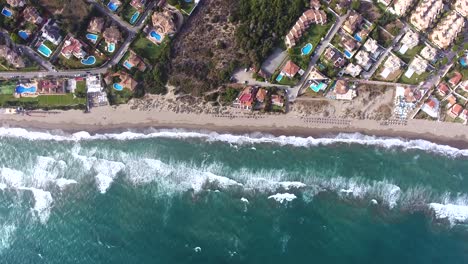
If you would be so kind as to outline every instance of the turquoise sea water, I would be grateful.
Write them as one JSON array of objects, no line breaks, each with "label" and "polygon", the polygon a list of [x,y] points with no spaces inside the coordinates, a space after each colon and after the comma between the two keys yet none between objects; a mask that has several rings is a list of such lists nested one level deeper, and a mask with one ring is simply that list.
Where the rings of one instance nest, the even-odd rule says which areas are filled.
[{"label": "turquoise sea water", "polygon": [[0,263],[468,263],[468,151],[434,144],[424,141],[409,141],[368,137],[357,134],[324,139],[256,135],[240,136],[177,131],[153,131],[146,134],[129,133],[90,136],[86,133],[53,135],[16,129],[1,128],[0,144]]}]

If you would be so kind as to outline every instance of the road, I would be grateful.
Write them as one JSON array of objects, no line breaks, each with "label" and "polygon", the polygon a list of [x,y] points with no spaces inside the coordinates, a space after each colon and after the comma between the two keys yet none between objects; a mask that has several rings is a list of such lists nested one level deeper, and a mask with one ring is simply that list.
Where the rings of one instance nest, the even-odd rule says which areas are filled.
[{"label": "road", "polygon": [[397,43],[406,32],[407,30],[407,26],[405,23],[405,27],[401,30],[400,34],[393,39],[392,43],[381,55],[377,61],[377,62],[374,63],[371,69],[367,72],[362,73],[362,77],[365,79],[370,79],[373,75],[377,69],[378,67],[387,56],[388,53],[394,48]]},{"label": "road", "polygon": [[106,8],[94,0],[87,0],[88,3],[93,4],[103,13],[108,16],[128,31],[128,36],[117,51],[111,60],[98,68],[71,70],[67,70],[55,71],[53,66],[49,61],[45,60],[29,47],[21,45],[18,45],[23,51],[27,55],[36,61],[40,65],[48,71],[22,72],[0,72],[0,78],[6,78],[4,79],[15,78],[21,75],[21,78],[29,79],[47,77],[71,77],[80,76],[88,74],[103,74],[107,72],[109,68],[117,64],[125,54],[138,33],[144,27],[144,22],[147,18],[156,4],[156,1],[152,1],[146,8],[142,18],[133,26],[126,22]]},{"label": "road", "polygon": [[347,14],[337,18],[337,20],[323,40],[321,42],[316,50],[314,55],[311,60],[307,69],[303,75],[299,83],[295,86],[291,88],[288,88],[289,97],[289,101],[294,101],[298,97],[301,92],[303,88],[304,84],[307,80],[311,71],[323,53],[330,42],[346,20],[349,15],[348,11]]}]

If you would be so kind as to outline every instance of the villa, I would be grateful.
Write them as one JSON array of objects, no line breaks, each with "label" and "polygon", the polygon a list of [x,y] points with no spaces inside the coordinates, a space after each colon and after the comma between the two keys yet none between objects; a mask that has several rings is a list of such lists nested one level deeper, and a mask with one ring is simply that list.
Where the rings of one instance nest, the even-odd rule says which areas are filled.
[{"label": "villa", "polygon": [[428,62],[418,56],[416,56],[410,64],[407,71],[406,70],[405,75],[407,78],[411,78],[414,73],[415,73],[418,75],[420,75],[425,72],[428,66]]},{"label": "villa", "polygon": [[442,82],[437,86],[437,91],[439,95],[443,96],[447,96],[450,92],[450,90],[446,83]]},{"label": "villa", "polygon": [[362,71],[363,70],[361,66],[353,64],[354,63],[349,63],[345,69],[345,73],[352,76],[353,77],[357,77]]},{"label": "villa", "polygon": [[38,92],[41,94],[61,94],[65,93],[65,81],[53,80],[47,80],[43,79],[38,82]]},{"label": "villa", "polygon": [[350,34],[353,35],[353,34],[358,28],[361,23],[362,23],[363,19],[362,15],[352,10],[349,16],[342,26],[345,31]]},{"label": "villa", "polygon": [[23,14],[24,19],[29,22],[35,24],[40,24],[43,22],[43,18],[40,15],[36,8],[32,7],[33,6],[29,6],[24,9],[22,14]]},{"label": "villa", "polygon": [[259,88],[256,94],[256,98],[257,102],[258,102],[262,104],[265,102],[266,97],[268,93],[269,92],[265,89],[264,88],[260,88],[260,90]]},{"label": "villa", "polygon": [[460,81],[462,80],[463,76],[460,72],[455,72],[448,82],[449,82],[449,84],[453,87],[457,86]]},{"label": "villa", "polygon": [[465,81],[460,85],[463,91],[467,93],[468,93],[468,80]]},{"label": "villa", "polygon": [[468,109],[464,109],[463,111],[459,116],[459,118],[463,120],[465,123],[465,125],[468,120]]},{"label": "villa", "polygon": [[399,50],[399,53],[404,54],[409,50],[410,50],[417,46],[419,42],[419,34],[414,32],[410,30],[406,33],[405,34],[401,40],[400,39],[401,46]]},{"label": "villa", "polygon": [[309,8],[313,9],[318,10],[321,8],[321,4],[319,0],[310,0],[309,4]]},{"label": "villa", "polygon": [[363,50],[360,50],[356,55],[355,57],[356,61],[357,64],[367,71],[370,69],[373,63],[371,60],[370,55],[369,53]]},{"label": "villa", "polygon": [[328,61],[332,63],[336,68],[340,68],[344,66],[346,62],[346,60],[341,52],[340,52],[334,48],[330,47],[329,47],[325,50],[324,54],[324,58]]},{"label": "villa", "polygon": [[72,55],[76,57],[78,59],[83,59],[86,55],[86,53],[83,49],[83,45],[79,40],[72,37],[71,37],[65,41],[61,51],[61,53],[65,58],[70,59]]},{"label": "villa", "polygon": [[438,118],[439,114],[440,103],[436,98],[432,97],[430,97],[421,108],[421,110],[433,118]]},{"label": "villa", "polygon": [[339,11],[345,11],[349,10],[349,8],[352,2],[352,0],[338,0],[336,4],[336,9]]},{"label": "villa", "polygon": [[413,88],[408,87],[404,89],[403,97],[406,103],[415,103],[421,99],[422,97],[422,93],[416,88],[413,89]]},{"label": "villa", "polygon": [[239,107],[243,109],[248,109],[246,110],[252,109],[252,107],[254,100],[254,87],[250,86],[248,86],[244,88],[244,89],[235,100],[234,105]]},{"label": "villa", "polygon": [[26,5],[26,1],[24,0],[7,0],[6,2],[12,7],[16,8],[17,7],[22,7]]},{"label": "villa", "polygon": [[143,10],[147,1],[148,0],[132,0],[130,3],[131,6],[138,10]]},{"label": "villa", "polygon": [[123,66],[129,70],[130,70],[133,68],[137,68],[139,71],[144,72],[146,69],[146,65],[142,59],[132,50],[130,50],[129,53],[130,53],[127,59],[123,62]]},{"label": "villa", "polygon": [[462,113],[463,109],[463,107],[461,105],[457,104],[455,104],[447,113],[450,117],[455,119],[456,118]]},{"label": "villa", "polygon": [[276,94],[271,96],[271,101],[272,105],[278,106],[279,107],[283,107],[284,105],[284,98],[282,96],[278,95],[277,96]]},{"label": "villa", "polygon": [[18,98],[21,97],[36,97],[38,96],[37,89],[37,82],[35,81],[31,81],[33,82],[25,83],[20,83],[16,86],[14,94],[14,97]]},{"label": "villa", "polygon": [[[359,44],[355,39],[347,35],[343,35],[341,41],[341,43],[345,49],[351,53],[352,53],[357,49],[358,49],[360,45]],[[352,57],[352,54],[351,56],[348,57]]]},{"label": "villa", "polygon": [[335,96],[337,100],[351,100],[357,96],[356,90],[354,89],[350,89],[348,86],[348,85],[347,81],[343,80],[339,80],[335,82],[334,89],[333,91]]},{"label": "villa", "polygon": [[376,53],[379,48],[379,47],[376,40],[370,38],[365,42],[364,46],[363,46],[366,51],[370,53]]},{"label": "villa", "polygon": [[101,34],[104,28],[105,21],[104,18],[100,17],[94,17],[90,22],[87,29],[88,32],[96,34]]},{"label": "villa", "polygon": [[408,10],[411,6],[413,4],[414,0],[394,0],[393,5],[393,9],[396,15],[401,16],[403,16]]},{"label": "villa", "polygon": [[13,50],[8,47],[9,46],[4,45],[0,45],[0,57],[5,59],[6,62],[11,65],[15,68],[19,69],[20,68],[24,68],[25,66],[25,64],[21,56]]},{"label": "villa", "polygon": [[119,77],[121,81],[118,83],[123,87],[132,91],[134,91],[138,84],[138,82],[134,79],[133,79],[131,75],[125,72],[121,71],[119,72],[114,74],[113,77]]},{"label": "villa", "polygon": [[426,45],[421,51],[420,53],[421,57],[422,57],[427,60],[431,62],[435,61],[437,56],[437,50],[434,48],[428,45]]},{"label": "villa", "polygon": [[305,11],[292,28],[287,35],[285,39],[285,43],[288,48],[290,48],[296,45],[298,41],[309,27],[313,24],[319,24],[324,25],[327,21],[327,17],[325,12],[321,10],[311,9]]},{"label": "villa", "polygon": [[60,33],[60,29],[57,24],[53,20],[49,20],[44,26],[42,30],[42,37],[46,39],[55,45],[59,45],[62,40],[62,37]]},{"label": "villa", "polygon": [[419,4],[416,9],[411,16],[410,21],[413,26],[420,31],[424,31],[430,26],[437,16],[443,9],[443,0],[422,0]]},{"label": "villa", "polygon": [[455,7],[455,9],[461,16],[468,17],[468,0],[457,0],[454,5]]},{"label": "villa", "polygon": [[300,71],[300,67],[290,60],[289,60],[282,69],[281,73],[286,76],[290,78],[292,78]]},{"label": "villa", "polygon": [[147,38],[155,44],[158,45],[163,42],[163,41],[166,36],[173,36],[177,31],[177,27],[174,21],[174,14],[170,10],[166,10],[163,12],[157,12],[153,13],[152,18],[152,27],[149,26],[144,29],[147,34]]},{"label": "villa", "polygon": [[103,38],[104,38],[106,43],[111,44],[111,43],[115,44],[121,41],[122,39],[122,35],[121,31],[117,26],[113,25],[112,25],[103,32]]},{"label": "villa", "polygon": [[385,79],[386,79],[391,75],[395,74],[396,73],[401,69],[402,65],[402,63],[400,59],[396,56],[391,53],[390,54],[384,64],[384,70],[379,75]]},{"label": "villa", "polygon": [[445,99],[447,102],[446,108],[448,109],[450,108],[457,103],[457,101],[456,97],[452,94],[450,94],[450,95],[445,98]]},{"label": "villa", "polygon": [[465,22],[463,17],[458,15],[454,10],[450,14],[443,19],[441,21],[430,35],[429,39],[440,48],[445,49],[449,47],[453,42],[456,38],[459,33],[462,32]]}]

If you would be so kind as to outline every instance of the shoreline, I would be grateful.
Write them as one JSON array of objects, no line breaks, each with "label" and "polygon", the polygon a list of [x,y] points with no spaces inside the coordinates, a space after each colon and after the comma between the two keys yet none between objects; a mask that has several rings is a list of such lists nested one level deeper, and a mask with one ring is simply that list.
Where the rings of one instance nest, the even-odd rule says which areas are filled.
[{"label": "shoreline", "polygon": [[318,138],[335,136],[341,133],[360,133],[364,135],[381,137],[400,138],[411,140],[420,139],[461,149],[468,149],[468,126],[455,123],[446,123],[423,120],[409,120],[407,125],[397,125],[381,126],[381,121],[369,120],[346,120],[350,124],[308,123],[295,113],[276,115],[247,115],[243,113],[234,117],[218,117],[212,114],[176,113],[171,111],[151,110],[147,111],[133,110],[126,106],[119,107],[107,107],[95,108],[91,114],[85,114],[79,110],[60,111],[56,114],[49,114],[45,116],[0,115],[0,124],[4,127],[18,128],[55,133],[73,133],[85,131],[91,134],[120,133],[128,131],[144,133],[150,132],[155,129],[182,129],[190,131],[226,133],[233,134],[253,134],[257,133],[270,134],[276,136],[293,136]]}]

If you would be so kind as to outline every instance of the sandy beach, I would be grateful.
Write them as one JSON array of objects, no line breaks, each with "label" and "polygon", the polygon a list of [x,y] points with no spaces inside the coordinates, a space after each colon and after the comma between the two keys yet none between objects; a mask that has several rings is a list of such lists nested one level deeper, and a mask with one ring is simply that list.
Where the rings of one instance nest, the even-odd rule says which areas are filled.
[{"label": "sandy beach", "polygon": [[[91,113],[86,114],[79,110],[60,111],[52,113],[33,113],[29,115],[16,115],[0,114],[0,123],[5,127],[16,127],[48,131],[59,130],[70,133],[81,131],[93,133],[131,131],[143,131],[150,128],[180,128],[192,130],[203,130],[237,134],[242,133],[253,133],[257,132],[281,135],[313,136],[315,137],[335,135],[339,133],[353,133],[357,132],[369,135],[392,137],[400,137],[410,139],[424,139],[434,142],[468,149],[468,126],[457,123],[447,123],[422,120],[410,120],[406,122],[386,122],[368,119],[349,119],[304,115],[293,110],[286,114],[254,114],[248,111],[229,108],[216,108],[209,105],[198,105],[189,109],[179,104],[163,104],[161,100],[153,100],[150,106],[147,101],[140,100],[131,104],[114,107],[101,107],[92,109]],[[158,103],[162,104],[155,107]]]}]

